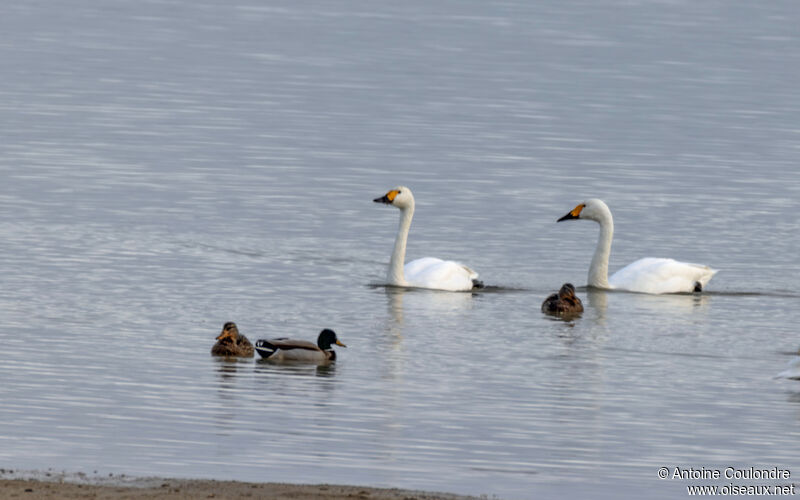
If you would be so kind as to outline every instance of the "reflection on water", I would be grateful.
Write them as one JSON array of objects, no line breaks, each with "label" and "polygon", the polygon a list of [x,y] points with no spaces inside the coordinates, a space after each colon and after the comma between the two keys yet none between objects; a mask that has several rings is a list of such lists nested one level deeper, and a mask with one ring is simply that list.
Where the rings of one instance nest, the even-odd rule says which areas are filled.
[{"label": "reflection on water", "polygon": [[660,296],[652,296],[644,294],[633,294],[631,302],[636,308],[646,312],[656,313],[657,312],[662,314],[666,313],[678,315],[685,314],[690,314],[707,313],[712,301],[712,294],[702,293],[696,294],[671,294]]},{"label": "reflection on water", "polygon": [[385,292],[388,299],[389,310],[394,321],[398,326],[403,325],[406,314],[450,315],[459,314],[472,307],[474,294],[470,292],[446,292],[433,290],[387,286]]},{"label": "reflection on water", "polygon": [[797,409],[797,417],[799,421],[800,419],[800,391],[790,391],[788,394],[787,401],[794,404],[799,405]]},{"label": "reflection on water", "polygon": [[[10,64],[0,83],[1,270],[0,467],[255,480],[334,482],[436,489],[517,499],[579,497],[675,498],[653,472],[661,465],[730,463],[799,468],[796,381],[774,379],[798,344],[797,232],[798,169],[797,128],[799,43],[793,2],[742,2],[722,10],[700,2],[404,2],[278,2],[270,9],[217,0],[158,2],[63,2],[19,2],[3,10],[0,58]],[[570,322],[548,320],[539,308],[555,283],[583,284],[597,228],[582,227],[566,233],[554,223],[566,204],[595,195],[610,202],[620,225],[611,267],[657,252],[722,269],[703,294],[662,296],[580,289],[586,312]],[[385,276],[386,242],[370,200],[384,185],[411,185],[422,204],[408,247],[471,262],[491,286],[474,294],[368,286]],[[232,319],[251,340],[333,328],[348,346],[334,363],[316,366],[212,358],[208,353],[220,325]]]},{"label": "reflection on water", "polygon": [[249,358],[246,360],[233,357],[223,357],[215,356],[211,359],[216,363],[217,371],[220,381],[221,387],[231,388],[233,383],[236,379],[236,375],[239,369],[240,363],[250,362]]},{"label": "reflection on water", "polygon": [[628,314],[674,315],[680,317],[693,314],[707,314],[712,301],[713,293],[652,295],[610,290],[604,290],[591,287],[587,287],[585,291],[588,307],[593,315],[593,319],[602,324],[606,318],[609,309],[619,305],[623,301]]},{"label": "reflection on water", "polygon": [[239,360],[232,358],[228,359],[213,357],[216,364],[216,372],[218,376],[218,385],[217,394],[219,398],[219,406],[215,412],[214,419],[218,435],[229,435],[234,429],[236,425],[237,408],[242,404],[237,397],[238,387],[236,386],[242,382],[237,376],[239,369]]},{"label": "reflection on water", "polygon": [[775,378],[781,378],[795,380],[800,380],[800,357],[794,356],[788,363],[781,372],[776,375]]},{"label": "reflection on water", "polygon": [[603,323],[605,319],[608,307],[609,295],[610,291],[589,287],[586,290],[586,296],[588,305],[593,312],[597,321]]},{"label": "reflection on water", "polygon": [[[272,406],[274,410],[281,408],[287,411],[307,414],[310,408],[320,409],[324,407],[326,412],[340,403],[337,399],[336,362],[318,365],[306,363],[286,362],[278,363],[267,360],[257,360],[253,366],[254,374],[253,385],[250,389],[264,404]],[[284,432],[276,427],[275,432]],[[311,418],[319,417],[312,414]]]},{"label": "reflection on water", "polygon": [[257,359],[255,362],[255,372],[268,377],[276,375],[303,376],[333,377],[336,373],[336,361],[329,361],[317,363],[313,362],[287,361],[278,361],[266,359]]}]

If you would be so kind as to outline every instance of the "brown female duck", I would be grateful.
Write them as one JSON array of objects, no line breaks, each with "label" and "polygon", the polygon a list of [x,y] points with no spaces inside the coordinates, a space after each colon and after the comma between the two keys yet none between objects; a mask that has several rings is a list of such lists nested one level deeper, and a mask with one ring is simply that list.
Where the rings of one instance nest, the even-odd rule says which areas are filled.
[{"label": "brown female duck", "polygon": [[221,334],[216,338],[217,342],[211,349],[211,355],[224,356],[253,357],[254,353],[253,345],[250,342],[244,335],[240,334],[236,325],[234,322],[228,322],[224,324]]},{"label": "brown female duck", "polygon": [[581,301],[575,294],[575,289],[573,285],[569,283],[565,283],[561,288],[558,293],[551,294],[543,303],[541,309],[543,313],[560,316],[567,315],[575,315],[583,312],[583,306]]}]

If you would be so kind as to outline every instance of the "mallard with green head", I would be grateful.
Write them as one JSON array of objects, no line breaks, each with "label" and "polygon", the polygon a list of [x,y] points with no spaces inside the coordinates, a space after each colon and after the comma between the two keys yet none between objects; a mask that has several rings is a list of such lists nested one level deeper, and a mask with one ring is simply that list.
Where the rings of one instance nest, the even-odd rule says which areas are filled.
[{"label": "mallard with green head", "polygon": [[253,357],[254,353],[253,345],[250,342],[244,335],[240,334],[236,325],[234,322],[228,322],[224,324],[221,334],[216,338],[217,342],[211,349],[211,355],[224,356]]},{"label": "mallard with green head", "polygon": [[332,348],[333,344],[343,347],[347,347],[337,337],[336,333],[329,329],[325,329],[320,332],[316,345],[309,341],[285,338],[267,339],[256,340],[255,349],[263,359],[282,361],[313,362],[318,363],[336,360],[336,353]]}]

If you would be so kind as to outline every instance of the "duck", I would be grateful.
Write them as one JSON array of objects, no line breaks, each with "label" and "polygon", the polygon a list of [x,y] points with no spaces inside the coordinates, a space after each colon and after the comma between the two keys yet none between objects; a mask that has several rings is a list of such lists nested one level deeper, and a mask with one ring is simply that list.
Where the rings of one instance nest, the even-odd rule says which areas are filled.
[{"label": "duck", "polygon": [[393,206],[400,210],[400,223],[387,273],[387,283],[392,286],[422,288],[449,291],[468,291],[484,287],[483,283],[478,278],[479,274],[469,267],[458,262],[430,257],[426,257],[414,260],[404,264],[408,235],[415,208],[415,200],[412,192],[407,186],[397,186],[382,196],[372,201]]},{"label": "duck", "polygon": [[309,341],[286,338],[260,339],[256,341],[255,349],[262,358],[277,361],[325,362],[337,360],[336,352],[332,348],[333,344],[343,347],[347,347],[337,337],[336,333],[330,329],[322,329],[315,344]]},{"label": "duck", "polygon": [[247,337],[239,333],[237,325],[233,322],[226,322],[223,326],[222,331],[216,339],[217,341],[211,350],[211,355],[222,356],[254,357],[254,349]]},{"label": "duck", "polygon": [[581,203],[557,221],[576,220],[589,220],[597,222],[600,226],[600,232],[595,252],[588,272],[588,286],[603,289],[613,289],[650,294],[685,293],[702,292],[717,271],[705,265],[677,261],[673,259],[648,257],[640,259],[621,269],[609,277],[608,272],[608,265],[614,228],[612,214],[606,203],[599,199],[590,199]]},{"label": "duck", "polygon": [[583,312],[584,310],[581,300],[575,294],[575,287],[570,283],[564,283],[558,292],[548,296],[542,304],[541,309],[543,313],[560,316],[578,314]]}]

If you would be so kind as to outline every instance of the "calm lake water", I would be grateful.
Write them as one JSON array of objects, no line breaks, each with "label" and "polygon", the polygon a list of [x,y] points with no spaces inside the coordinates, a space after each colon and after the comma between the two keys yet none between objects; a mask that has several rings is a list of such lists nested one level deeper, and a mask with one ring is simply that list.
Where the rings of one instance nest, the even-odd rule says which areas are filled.
[{"label": "calm lake water", "polygon": [[[800,382],[774,379],[800,347],[799,235],[800,163],[800,33],[794,1],[444,1],[440,2],[149,0],[144,2],[70,0],[7,4],[0,19],[0,253],[0,338],[5,348],[0,370],[0,468],[93,473],[403,487],[519,498],[682,498],[690,481],[657,479],[658,468],[780,467],[800,478]],[[702,295],[658,296],[579,291],[587,311],[574,322],[552,320],[538,311],[542,300],[566,281],[583,286],[597,235],[596,224],[555,220],[587,197],[604,198],[616,216],[611,271],[643,256],[662,256],[711,265],[720,271]],[[473,295],[380,287],[396,233],[398,211],[370,201],[398,183],[412,187],[418,201],[407,257],[439,256],[469,263],[492,288]],[[208,352],[225,321],[235,321],[250,339],[287,335],[309,339],[328,326],[347,344],[334,367],[294,366],[214,359]]]}]

